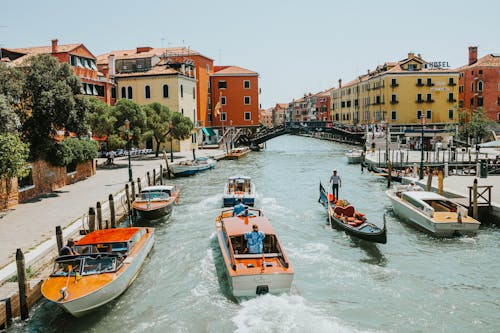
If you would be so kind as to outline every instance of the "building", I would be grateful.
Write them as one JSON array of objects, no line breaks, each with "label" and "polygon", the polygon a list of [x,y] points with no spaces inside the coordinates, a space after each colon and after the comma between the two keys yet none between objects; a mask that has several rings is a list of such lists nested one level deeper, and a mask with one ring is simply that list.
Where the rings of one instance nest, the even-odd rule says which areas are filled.
[{"label": "building", "polygon": [[284,124],[287,118],[286,117],[286,111],[289,105],[288,103],[277,103],[272,109],[272,120],[273,126],[279,126]]},{"label": "building", "polygon": [[73,44],[59,45],[57,39],[53,39],[50,46],[46,46],[19,48],[2,48],[0,53],[2,58],[0,60],[10,66],[22,66],[25,61],[30,57],[42,54],[49,54],[55,57],[61,62],[69,64],[73,71],[74,75],[79,77],[82,83],[82,94],[95,96],[108,104],[113,105],[115,101],[113,82],[107,79],[103,73],[99,72],[96,63],[96,57],[82,44]]},{"label": "building", "polygon": [[459,73],[459,107],[464,110],[472,111],[477,109],[482,108],[487,116],[494,121],[500,122],[500,54],[487,54],[478,60],[478,48],[474,46],[469,47],[468,64],[457,69]]},{"label": "building", "polygon": [[388,62],[343,85],[339,79],[339,87],[330,91],[332,121],[348,125],[353,125],[379,123],[386,123],[394,125],[406,125],[419,124],[424,115],[428,124],[445,124],[458,122],[458,115],[456,111],[458,106],[458,70],[449,69],[446,62],[428,62],[423,60],[420,55],[415,56],[414,53],[409,53],[407,58],[396,62]]},{"label": "building", "polygon": [[[111,77],[115,80],[118,98],[130,99],[140,105],[144,105],[156,102],[166,106],[173,112],[178,112],[191,119],[192,123],[197,125],[196,73],[193,61],[187,58],[170,58],[165,55],[165,49],[160,55],[158,49],[147,47],[139,47],[134,50],[115,51],[98,57],[98,65]],[[198,136],[198,130],[195,126],[191,139],[180,141],[173,140],[172,151],[187,151],[197,148]],[[146,142],[146,148],[153,148],[153,140]],[[170,145],[166,145],[166,150],[170,152]]]},{"label": "building", "polygon": [[273,119],[272,114],[273,108],[269,108],[267,109],[263,109],[259,110],[259,124],[261,124],[269,128],[273,127]]},{"label": "building", "polygon": [[253,71],[236,66],[215,66],[210,80],[211,92],[211,104],[213,107],[208,116],[207,127],[211,127],[221,129],[228,126],[242,128],[250,128],[258,126],[259,118],[259,96],[258,73]]}]

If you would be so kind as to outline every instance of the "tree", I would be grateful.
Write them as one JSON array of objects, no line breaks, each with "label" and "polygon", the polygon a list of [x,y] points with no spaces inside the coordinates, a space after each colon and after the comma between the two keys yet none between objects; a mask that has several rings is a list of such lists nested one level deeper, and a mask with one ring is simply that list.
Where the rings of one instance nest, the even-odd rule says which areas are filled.
[{"label": "tree", "polygon": [[93,134],[100,136],[106,136],[110,135],[114,133],[114,124],[118,121],[111,113],[111,108],[109,105],[95,97],[89,96],[85,97],[87,104],[87,121]]},{"label": "tree", "polygon": [[174,112],[171,119],[172,125],[171,133],[170,134],[174,139],[179,140],[184,140],[190,137],[192,131],[194,127],[194,125],[190,118],[184,116],[178,112]]},{"label": "tree", "polygon": [[6,192],[10,193],[10,178],[17,177],[26,177],[29,173],[29,167],[26,161],[29,155],[29,146],[21,141],[18,135],[11,133],[7,133],[5,134],[0,134],[0,177],[5,179]]},{"label": "tree", "polygon": [[491,119],[487,117],[483,109],[479,108],[471,112],[466,110],[460,113],[459,128],[459,137],[466,141],[469,138],[475,138],[477,142],[482,138],[486,137],[488,133],[488,127],[494,123]]},{"label": "tree", "polygon": [[8,67],[2,63],[0,63],[0,93],[7,97],[9,103],[16,103],[20,101],[23,95],[23,87],[25,79],[25,75],[23,71],[15,67]]},{"label": "tree", "polygon": [[128,120],[130,123],[129,138],[136,146],[142,141],[143,135],[147,128],[146,125],[146,115],[143,109],[138,105],[132,101],[127,99],[120,99],[115,105],[112,109],[111,116],[115,118],[114,127],[114,133],[119,133],[125,135],[125,120]]},{"label": "tree", "polygon": [[13,133],[17,133],[17,126],[16,122],[17,116],[14,111],[9,104],[4,94],[0,94],[0,134]]},{"label": "tree", "polygon": [[170,122],[172,117],[172,113],[169,108],[165,106],[158,103],[154,103],[143,106],[143,108],[147,117],[147,127],[149,131],[148,133],[150,137],[154,138],[156,145],[155,157],[158,157],[161,143],[165,142],[165,139],[169,132],[170,128]]},{"label": "tree", "polygon": [[73,75],[70,66],[66,63],[61,63],[55,58],[47,54],[31,57],[26,64],[26,80],[24,86],[24,95],[27,101],[27,107],[31,112],[25,121],[21,120],[24,134],[30,143],[32,158],[44,157],[47,152],[51,147],[53,142],[52,138],[58,130],[74,131],[78,134],[84,133],[86,128],[84,104],[75,97],[81,93],[81,84],[79,78]]}]

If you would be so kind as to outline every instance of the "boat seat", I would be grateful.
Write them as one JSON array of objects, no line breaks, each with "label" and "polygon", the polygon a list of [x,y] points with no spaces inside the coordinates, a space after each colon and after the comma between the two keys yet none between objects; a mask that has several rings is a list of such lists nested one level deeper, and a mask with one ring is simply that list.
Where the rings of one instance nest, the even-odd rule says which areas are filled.
[{"label": "boat seat", "polygon": [[334,208],[334,213],[338,215],[341,215],[349,217],[354,217],[355,211],[354,207],[350,205],[346,207],[342,207],[338,206]]}]

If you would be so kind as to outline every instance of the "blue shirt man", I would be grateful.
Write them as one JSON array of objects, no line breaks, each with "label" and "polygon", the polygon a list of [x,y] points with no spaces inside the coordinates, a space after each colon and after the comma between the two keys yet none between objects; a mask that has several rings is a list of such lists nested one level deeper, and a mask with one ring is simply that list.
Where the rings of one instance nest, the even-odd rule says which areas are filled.
[{"label": "blue shirt man", "polygon": [[262,253],[263,249],[263,243],[262,243],[265,237],[265,233],[258,231],[258,227],[255,223],[253,226],[253,230],[254,231],[245,233],[244,236],[245,240],[247,240],[247,245],[248,253],[253,254],[257,254]]},{"label": "blue shirt man", "polygon": [[233,207],[233,216],[237,216],[244,212],[247,207],[243,204],[242,203],[241,199],[240,199],[238,204]]}]

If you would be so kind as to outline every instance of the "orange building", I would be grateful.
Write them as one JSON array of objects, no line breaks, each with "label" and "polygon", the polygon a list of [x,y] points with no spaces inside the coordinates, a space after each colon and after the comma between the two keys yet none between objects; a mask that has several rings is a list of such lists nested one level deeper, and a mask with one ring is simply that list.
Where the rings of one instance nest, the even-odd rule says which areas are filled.
[{"label": "orange building", "polygon": [[211,86],[212,112],[209,112],[206,126],[211,127],[220,128],[228,126],[239,127],[253,127],[258,126],[259,118],[259,98],[258,73],[250,70],[235,66],[215,66],[210,82]]},{"label": "orange building", "polygon": [[1,61],[5,63],[9,66],[21,66],[25,60],[32,56],[43,54],[50,54],[58,59],[60,62],[67,63],[71,66],[75,76],[79,77],[82,83],[82,94],[95,96],[108,104],[113,105],[115,101],[114,86],[103,74],[98,71],[96,64],[96,57],[82,44],[75,44],[59,45],[57,39],[53,39],[50,46],[18,48],[1,48],[2,57]]}]

